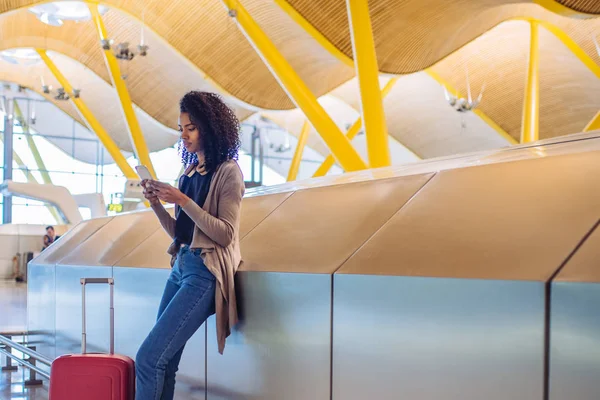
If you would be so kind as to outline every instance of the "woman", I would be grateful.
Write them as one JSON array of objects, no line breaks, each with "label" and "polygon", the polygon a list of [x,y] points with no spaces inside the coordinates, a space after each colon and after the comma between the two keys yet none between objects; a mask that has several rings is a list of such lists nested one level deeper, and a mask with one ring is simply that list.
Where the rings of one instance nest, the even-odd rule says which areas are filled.
[{"label": "woman", "polygon": [[[180,148],[183,163],[187,166],[179,181],[179,189],[154,180],[142,181],[145,197],[150,203],[162,226],[174,240],[168,251],[172,256],[171,264],[172,268],[159,308],[156,324],[140,347],[136,359],[136,375],[137,379],[136,400],[173,399],[176,373],[185,344],[210,315],[216,312],[218,350],[222,354],[226,338],[237,321],[237,312],[234,287],[234,275],[241,261],[238,235],[241,203],[244,192],[244,183],[241,171],[236,161],[239,147],[239,123],[235,115],[216,94],[195,91],[186,94],[180,101],[179,129],[181,133]],[[175,204],[175,219],[162,206],[161,201]]]}]

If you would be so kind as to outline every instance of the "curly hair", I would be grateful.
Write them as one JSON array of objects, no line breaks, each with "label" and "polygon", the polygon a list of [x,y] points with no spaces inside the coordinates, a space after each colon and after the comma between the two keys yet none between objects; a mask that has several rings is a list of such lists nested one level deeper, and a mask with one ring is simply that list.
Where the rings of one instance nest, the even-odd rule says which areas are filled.
[{"label": "curly hair", "polygon": [[[180,102],[180,112],[189,114],[191,122],[199,129],[202,139],[204,150],[205,164],[206,170],[214,170],[222,163],[228,160],[237,160],[240,146],[240,123],[233,111],[224,102],[221,97],[214,93],[197,91],[191,91],[184,95]],[[182,161],[186,166],[197,161],[197,156],[187,151],[180,140],[178,146]]]}]

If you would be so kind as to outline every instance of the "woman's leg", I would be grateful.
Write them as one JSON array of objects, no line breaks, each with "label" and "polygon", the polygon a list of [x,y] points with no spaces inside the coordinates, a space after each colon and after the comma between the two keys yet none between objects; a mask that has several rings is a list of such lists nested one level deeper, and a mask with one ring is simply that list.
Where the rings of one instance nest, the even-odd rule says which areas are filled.
[{"label": "woman's leg", "polygon": [[[158,312],[157,321],[161,316],[179,289],[180,289],[181,279],[177,264],[175,264],[172,272],[167,283],[160,304]],[[163,389],[163,393],[174,393],[175,378],[185,345],[175,354],[175,355],[171,361],[168,364],[165,371],[165,376]]]},{"label": "woman's leg", "polygon": [[[156,321],[158,321],[175,295],[179,290],[181,286],[181,274],[178,267],[179,256],[174,264],[165,286],[158,310]],[[142,351],[149,351],[149,349],[144,349],[140,348],[136,356],[136,385],[137,387],[141,386],[140,382],[144,380],[140,375],[143,369],[138,366],[138,360],[144,359],[149,356]]]},{"label": "woman's leg", "polygon": [[179,262],[180,271],[182,275],[180,287],[162,313],[154,327],[140,348],[136,361],[137,379],[136,399],[145,400],[173,399],[174,385],[174,377],[165,382],[167,372],[174,374],[184,346],[187,341],[214,311],[215,279],[206,268],[199,257],[188,251],[180,257]]}]

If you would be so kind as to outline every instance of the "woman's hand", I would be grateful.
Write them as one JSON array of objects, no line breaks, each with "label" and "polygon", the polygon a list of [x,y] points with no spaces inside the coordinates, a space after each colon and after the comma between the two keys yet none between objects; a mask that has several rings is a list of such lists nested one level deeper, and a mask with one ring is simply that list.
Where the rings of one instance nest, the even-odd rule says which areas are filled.
[{"label": "woman's hand", "polygon": [[168,184],[161,182],[152,180],[147,182],[147,186],[159,199],[168,203],[173,203],[183,207],[190,199],[178,189]]},{"label": "woman's hand", "polygon": [[149,201],[151,205],[155,205],[159,203],[160,203],[160,201],[156,193],[148,185],[149,180],[145,179],[141,181],[141,185],[144,189],[143,194],[145,198]]}]

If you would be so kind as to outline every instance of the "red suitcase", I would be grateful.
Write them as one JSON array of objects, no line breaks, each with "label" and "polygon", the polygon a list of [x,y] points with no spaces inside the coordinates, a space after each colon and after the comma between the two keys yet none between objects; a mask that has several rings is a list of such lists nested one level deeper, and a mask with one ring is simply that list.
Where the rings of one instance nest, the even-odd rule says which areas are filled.
[{"label": "red suitcase", "polygon": [[[135,376],[134,361],[128,357],[114,354],[114,280],[110,278],[81,278],[82,292],[82,354],[63,355],[55,359],[51,367],[49,394],[49,400],[133,400],[135,389]],[[110,290],[110,354],[94,354],[86,353],[85,286],[92,283],[100,283],[109,284]]]}]

